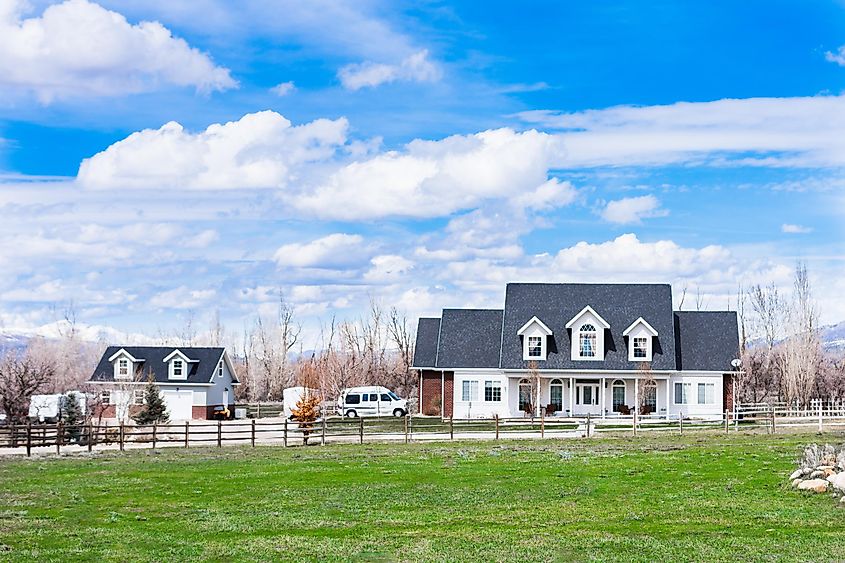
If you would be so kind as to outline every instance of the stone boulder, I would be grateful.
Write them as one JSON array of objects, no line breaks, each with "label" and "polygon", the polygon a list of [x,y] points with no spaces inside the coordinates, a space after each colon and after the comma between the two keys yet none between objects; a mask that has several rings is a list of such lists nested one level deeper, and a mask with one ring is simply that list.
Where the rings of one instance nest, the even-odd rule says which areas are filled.
[{"label": "stone boulder", "polygon": [[827,492],[829,483],[825,480],[821,479],[809,479],[801,482],[797,485],[798,490],[813,491],[811,492],[822,493]]},{"label": "stone boulder", "polygon": [[790,481],[794,481],[794,480],[802,478],[804,474],[804,470],[800,468],[794,471],[789,477]]},{"label": "stone boulder", "polygon": [[845,472],[829,476],[828,480],[834,488],[839,490],[845,492]]}]

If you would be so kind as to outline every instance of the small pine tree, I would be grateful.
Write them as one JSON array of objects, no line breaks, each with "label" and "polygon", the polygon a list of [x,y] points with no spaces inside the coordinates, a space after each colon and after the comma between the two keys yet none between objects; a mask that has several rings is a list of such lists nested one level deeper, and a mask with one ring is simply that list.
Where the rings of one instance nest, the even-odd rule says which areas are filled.
[{"label": "small pine tree", "polygon": [[169,416],[166,405],[152,374],[148,378],[144,396],[144,406],[133,419],[138,424],[142,424],[165,423],[169,421]]},{"label": "small pine tree", "polygon": [[78,396],[75,392],[69,392],[63,399],[62,418],[63,424],[66,429],[66,435],[69,440],[78,441],[81,434],[81,426],[83,422],[83,415]]},{"label": "small pine tree", "polygon": [[315,421],[319,418],[321,400],[319,396],[306,390],[297,403],[295,407],[291,409],[292,418],[298,422],[303,434],[303,442],[307,444],[308,437]]}]

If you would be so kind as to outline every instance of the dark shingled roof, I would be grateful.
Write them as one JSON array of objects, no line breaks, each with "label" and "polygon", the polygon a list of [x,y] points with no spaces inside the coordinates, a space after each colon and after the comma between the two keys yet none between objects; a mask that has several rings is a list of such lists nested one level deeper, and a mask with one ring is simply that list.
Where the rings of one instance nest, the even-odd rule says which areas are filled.
[{"label": "dark shingled roof", "polygon": [[440,328],[439,345],[436,367],[441,368],[463,367],[468,368],[497,368],[499,362],[503,310],[475,309],[444,309]]},{"label": "dark shingled roof", "polygon": [[156,381],[160,383],[177,382],[168,378],[168,366],[163,360],[175,350],[179,350],[190,359],[199,361],[188,365],[188,377],[186,381],[179,380],[178,383],[187,384],[207,383],[211,382],[215,370],[224,352],[224,347],[178,347],[122,346],[109,346],[91,377],[90,381],[114,381],[114,366],[109,360],[114,354],[123,349],[135,358],[144,360],[140,367],[142,381],[147,379],[148,373],[152,372]]},{"label": "dark shingled roof", "polygon": [[416,342],[414,352],[413,367],[434,367],[436,363],[438,338],[440,329],[440,318],[420,318],[418,322],[418,327],[416,337]]},{"label": "dark shingled roof", "polygon": [[[506,294],[501,367],[507,369],[524,368],[522,340],[517,331],[535,315],[554,332],[549,339],[547,360],[539,362],[540,369],[593,369],[626,370],[637,369],[633,362],[628,361],[627,339],[621,333],[641,316],[658,332],[653,352],[652,368],[656,370],[675,370],[676,366],[674,323],[671,287],[667,284],[574,284],[512,283],[507,285]],[[571,361],[571,331],[564,326],[586,306],[590,306],[611,326],[605,333],[605,361]]]},{"label": "dark shingled roof", "polygon": [[678,354],[678,369],[690,371],[700,370],[732,372],[731,361],[739,356],[737,316],[735,312],[717,312],[703,311],[701,312],[674,312],[675,321],[676,347]]}]

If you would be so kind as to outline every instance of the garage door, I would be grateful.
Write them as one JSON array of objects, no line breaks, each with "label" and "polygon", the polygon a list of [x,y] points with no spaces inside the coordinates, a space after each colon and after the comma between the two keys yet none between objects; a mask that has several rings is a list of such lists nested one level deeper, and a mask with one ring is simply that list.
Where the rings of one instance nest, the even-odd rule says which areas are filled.
[{"label": "garage door", "polygon": [[193,391],[186,391],[164,390],[162,394],[169,413],[170,420],[187,420],[192,418]]}]

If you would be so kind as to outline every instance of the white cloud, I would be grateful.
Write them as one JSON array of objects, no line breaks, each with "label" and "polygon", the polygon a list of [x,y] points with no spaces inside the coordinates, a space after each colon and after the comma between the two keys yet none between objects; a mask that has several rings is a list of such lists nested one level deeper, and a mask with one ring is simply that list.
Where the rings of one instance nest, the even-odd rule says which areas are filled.
[{"label": "white cloud", "polygon": [[372,258],[371,263],[372,267],[363,275],[364,280],[377,283],[381,282],[396,281],[400,279],[414,266],[414,262],[399,255],[382,255]]},{"label": "white cloud", "polygon": [[805,234],[810,233],[814,230],[812,228],[800,225],[794,224],[790,224],[786,223],[781,226],[781,232],[789,234]]},{"label": "white cloud", "polygon": [[70,0],[47,7],[39,17],[22,19],[24,2],[17,0],[4,0],[0,15],[0,87],[34,92],[43,103],[54,99],[87,95],[108,96],[142,92],[160,88],[162,84],[193,87],[202,92],[230,89],[237,86],[228,69],[215,65],[209,56],[192,47],[157,22],[142,22],[133,26],[122,15],[85,0]]},{"label": "white cloud", "polygon": [[362,236],[340,233],[336,233],[305,243],[294,243],[283,245],[276,251],[274,258],[279,267],[309,268],[339,269],[360,265],[369,251],[365,244]]},{"label": "white cloud", "polygon": [[286,81],[278,84],[270,89],[271,92],[280,97],[283,97],[297,90],[293,81]]},{"label": "white cloud", "polygon": [[295,176],[303,165],[323,161],[333,156],[337,147],[344,143],[348,124],[345,119],[330,120],[320,119],[295,127],[284,117],[271,110],[244,115],[239,121],[211,125],[205,131],[195,134],[185,131],[179,123],[171,122],[156,130],[148,129],[134,133],[81,163],[77,179],[82,186],[95,189],[118,188],[153,188],[174,187],[190,189],[227,189],[283,187]]},{"label": "white cloud", "polygon": [[363,63],[350,64],[340,69],[337,75],[345,89],[356,91],[360,89],[398,81],[415,82],[435,82],[441,78],[442,72],[437,64],[429,60],[429,53],[426,49],[415,52],[404,59],[398,64],[385,64],[368,61]]},{"label": "white cloud", "polygon": [[170,290],[163,291],[153,296],[150,300],[150,305],[155,308],[166,309],[194,309],[208,306],[217,293],[214,289],[194,289],[183,285]]},{"label": "white cloud", "polygon": [[[457,135],[437,141],[416,140],[408,144],[403,151],[391,151],[345,165],[330,175],[326,181],[305,193],[293,203],[300,209],[321,217],[349,220],[390,215],[420,217],[446,216],[458,210],[472,208],[487,199],[510,199],[534,190],[547,182],[550,163],[560,158],[558,145],[553,136],[533,131],[518,133],[510,129],[497,129],[470,135]],[[560,186],[548,186],[542,189],[543,198]]]},{"label": "white cloud", "polygon": [[836,52],[827,51],[825,54],[825,59],[829,62],[833,62],[841,66],[845,66],[845,45],[840,46]]},{"label": "white cloud", "polygon": [[709,102],[679,102],[671,105],[638,107],[626,106],[566,113],[545,110],[529,111],[517,114],[523,121],[551,129],[561,129],[560,138],[566,149],[566,161],[560,164],[567,168],[607,166],[659,165],[682,162],[717,165],[838,167],[845,164],[845,96],[816,96],[812,97],[725,99]]},{"label": "white cloud", "polygon": [[578,198],[578,193],[570,181],[561,181],[555,177],[551,179],[532,190],[517,196],[513,201],[522,208],[540,211],[559,208],[573,203]]},{"label": "white cloud", "polygon": [[618,224],[639,224],[645,218],[662,217],[668,215],[668,210],[661,209],[659,200],[654,195],[647,195],[637,197],[625,198],[608,202],[605,207],[601,212],[601,217],[606,221]]}]

